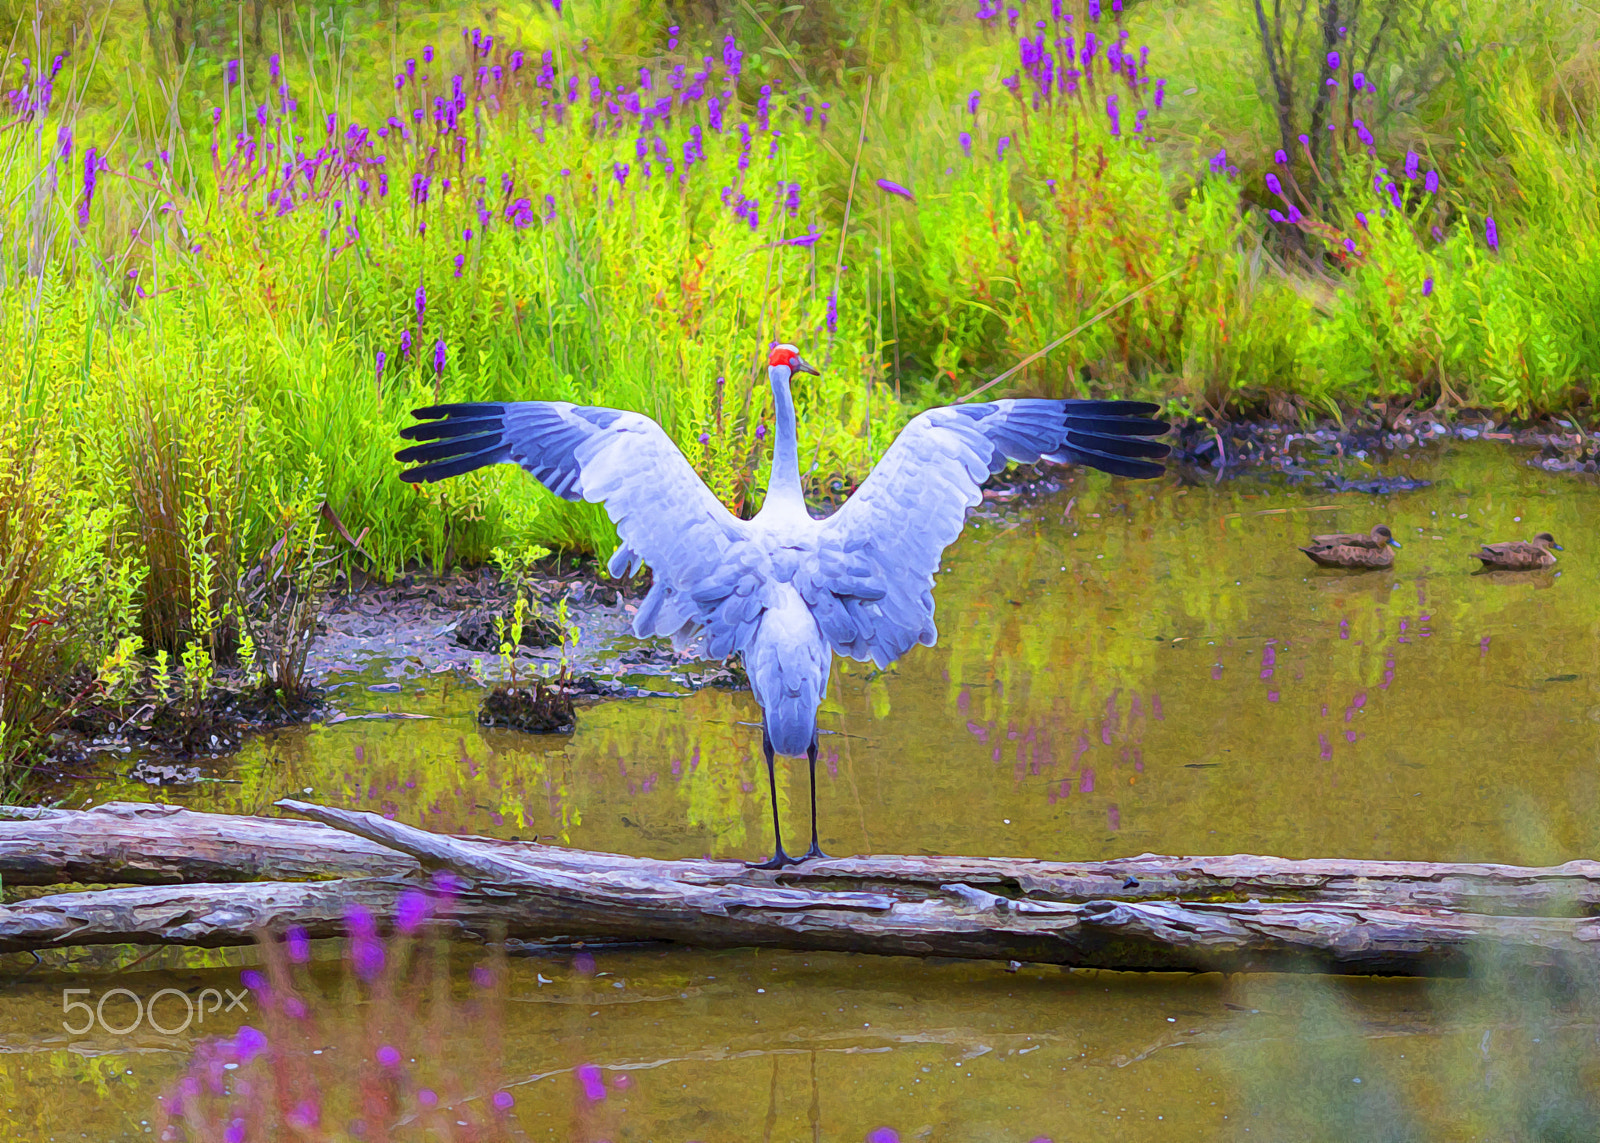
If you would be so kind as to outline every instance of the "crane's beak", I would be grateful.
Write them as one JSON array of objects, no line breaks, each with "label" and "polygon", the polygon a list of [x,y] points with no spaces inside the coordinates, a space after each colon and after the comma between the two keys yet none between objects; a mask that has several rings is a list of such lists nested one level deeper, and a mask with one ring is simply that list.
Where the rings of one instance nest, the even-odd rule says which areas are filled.
[{"label": "crane's beak", "polygon": [[800,356],[796,355],[790,358],[789,366],[792,374],[803,373],[818,376],[820,376],[820,371],[804,361]]}]

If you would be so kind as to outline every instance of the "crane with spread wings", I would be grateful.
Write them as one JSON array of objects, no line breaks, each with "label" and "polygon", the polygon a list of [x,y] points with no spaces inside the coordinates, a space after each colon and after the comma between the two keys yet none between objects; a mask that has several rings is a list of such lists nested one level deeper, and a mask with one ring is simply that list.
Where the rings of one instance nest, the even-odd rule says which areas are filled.
[{"label": "crane with spread wings", "polygon": [[[886,667],[916,645],[936,643],[933,590],[943,551],[962,531],[967,511],[981,502],[981,484],[1012,461],[1071,461],[1127,478],[1159,477],[1169,447],[1150,439],[1167,431],[1154,404],[1127,400],[1011,399],[931,408],[912,419],[845,505],[826,519],[813,519],[803,497],[791,385],[798,374],[818,374],[789,343],[771,349],[767,369],[774,396],[776,429],[771,477],[762,509],[749,521],[736,517],[716,498],[659,424],[640,413],[551,401],[446,404],[417,409],[401,437],[419,442],[396,453],[406,482],[430,482],[498,463],[518,464],[560,498],[603,503],[621,540],[607,567],[612,576],[629,577],[646,563],[654,581],[632,624],[638,637],[669,636],[680,649],[699,637],[708,659],[740,654],[763,716],[763,745],[772,797],[776,854],[758,867],[780,869],[823,854],[818,845],[816,801],[817,711],[826,693],[834,653]],[[812,842],[804,856],[792,858],[781,845],[774,754],[808,758],[810,769]]]}]

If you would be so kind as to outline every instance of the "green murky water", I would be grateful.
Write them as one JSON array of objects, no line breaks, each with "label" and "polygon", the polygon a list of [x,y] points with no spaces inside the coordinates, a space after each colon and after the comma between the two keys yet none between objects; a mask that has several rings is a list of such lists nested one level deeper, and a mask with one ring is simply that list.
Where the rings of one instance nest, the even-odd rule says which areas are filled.
[{"label": "green murky water", "polygon": [[[1383,499],[1249,477],[1219,486],[1153,489],[1082,476],[1056,496],[1015,506],[988,505],[949,557],[938,593],[941,641],[883,672],[839,668],[824,714],[820,793],[824,847],[831,852],[949,852],[1087,858],[1155,851],[1556,863],[1600,850],[1600,563],[1592,543],[1600,498],[1592,484],[1523,466],[1520,454],[1478,444],[1397,457],[1387,470],[1433,482]],[[503,1060],[529,1138],[858,1140],[885,1124],[908,1140],[1241,1138],[1480,1139],[1587,1137],[1600,1070],[1593,1006],[1516,979],[1441,984],[1253,979],[1168,979],[835,957],[650,951],[601,954],[602,978],[579,977],[565,961],[513,964]],[[764,856],[770,849],[756,707],[746,693],[613,702],[588,710],[572,739],[541,741],[475,727],[476,687],[430,681],[395,696],[350,681],[344,705],[435,715],[433,721],[355,722],[258,739],[213,781],[164,796],[206,809],[264,813],[282,795],[393,813],[440,830],[564,840],[576,846],[662,856]],[[192,1037],[76,1038],[60,1030],[62,974],[53,964],[11,977],[0,997],[0,1102],[24,1139],[140,1137],[154,1092],[180,1073]],[[1312,532],[1365,529],[1387,521],[1404,544],[1391,573],[1319,572],[1294,549]],[[80,967],[81,984],[152,994],[174,980],[237,980],[238,954],[160,954],[133,971]],[[1553,573],[1513,576],[1470,575],[1478,542],[1529,536],[1550,529],[1568,549]],[[630,1081],[595,1103],[582,1098],[570,1069],[586,1061]],[[785,823],[800,839],[805,796],[803,763],[785,780]],[[111,781],[77,796],[151,800],[148,787]],[[85,1080],[101,1085],[102,1099],[68,1098]]]}]

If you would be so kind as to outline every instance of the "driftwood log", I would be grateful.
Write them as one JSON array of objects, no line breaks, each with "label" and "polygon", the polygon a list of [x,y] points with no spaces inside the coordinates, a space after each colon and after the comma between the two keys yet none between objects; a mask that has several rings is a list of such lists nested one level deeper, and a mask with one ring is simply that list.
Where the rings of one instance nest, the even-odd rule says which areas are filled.
[{"label": "driftwood log", "polygon": [[113,883],[123,887],[52,895],[0,906],[0,952],[107,943],[235,945],[297,925],[316,938],[343,934],[345,909],[357,901],[382,918],[391,917],[401,893],[429,871],[448,870],[461,882],[434,901],[433,920],[452,934],[483,939],[498,934],[526,941],[668,941],[705,947],[760,946],[898,955],[968,957],[1115,969],[1211,971],[1287,970],[1393,974],[1461,974],[1480,956],[1509,956],[1582,972],[1600,950],[1600,862],[1580,861],[1552,868],[1372,861],[1298,861],[1245,855],[1176,858],[1147,855],[1114,861],[1073,863],[958,857],[841,857],[774,874],[723,861],[644,859],[499,840],[434,834],[374,815],[286,800],[277,804],[312,821],[205,814],[166,806],[118,803],[90,811],[0,811],[0,867],[5,884]]}]

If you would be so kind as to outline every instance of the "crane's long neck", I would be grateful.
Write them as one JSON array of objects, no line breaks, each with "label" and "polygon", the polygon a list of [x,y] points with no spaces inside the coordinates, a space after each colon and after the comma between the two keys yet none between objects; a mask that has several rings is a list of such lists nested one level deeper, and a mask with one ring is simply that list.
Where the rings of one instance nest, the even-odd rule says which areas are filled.
[{"label": "crane's long neck", "polygon": [[776,368],[769,371],[774,397],[776,427],[773,460],[766,502],[804,506],[799,469],[796,416],[791,394],[789,371],[783,368]]}]

